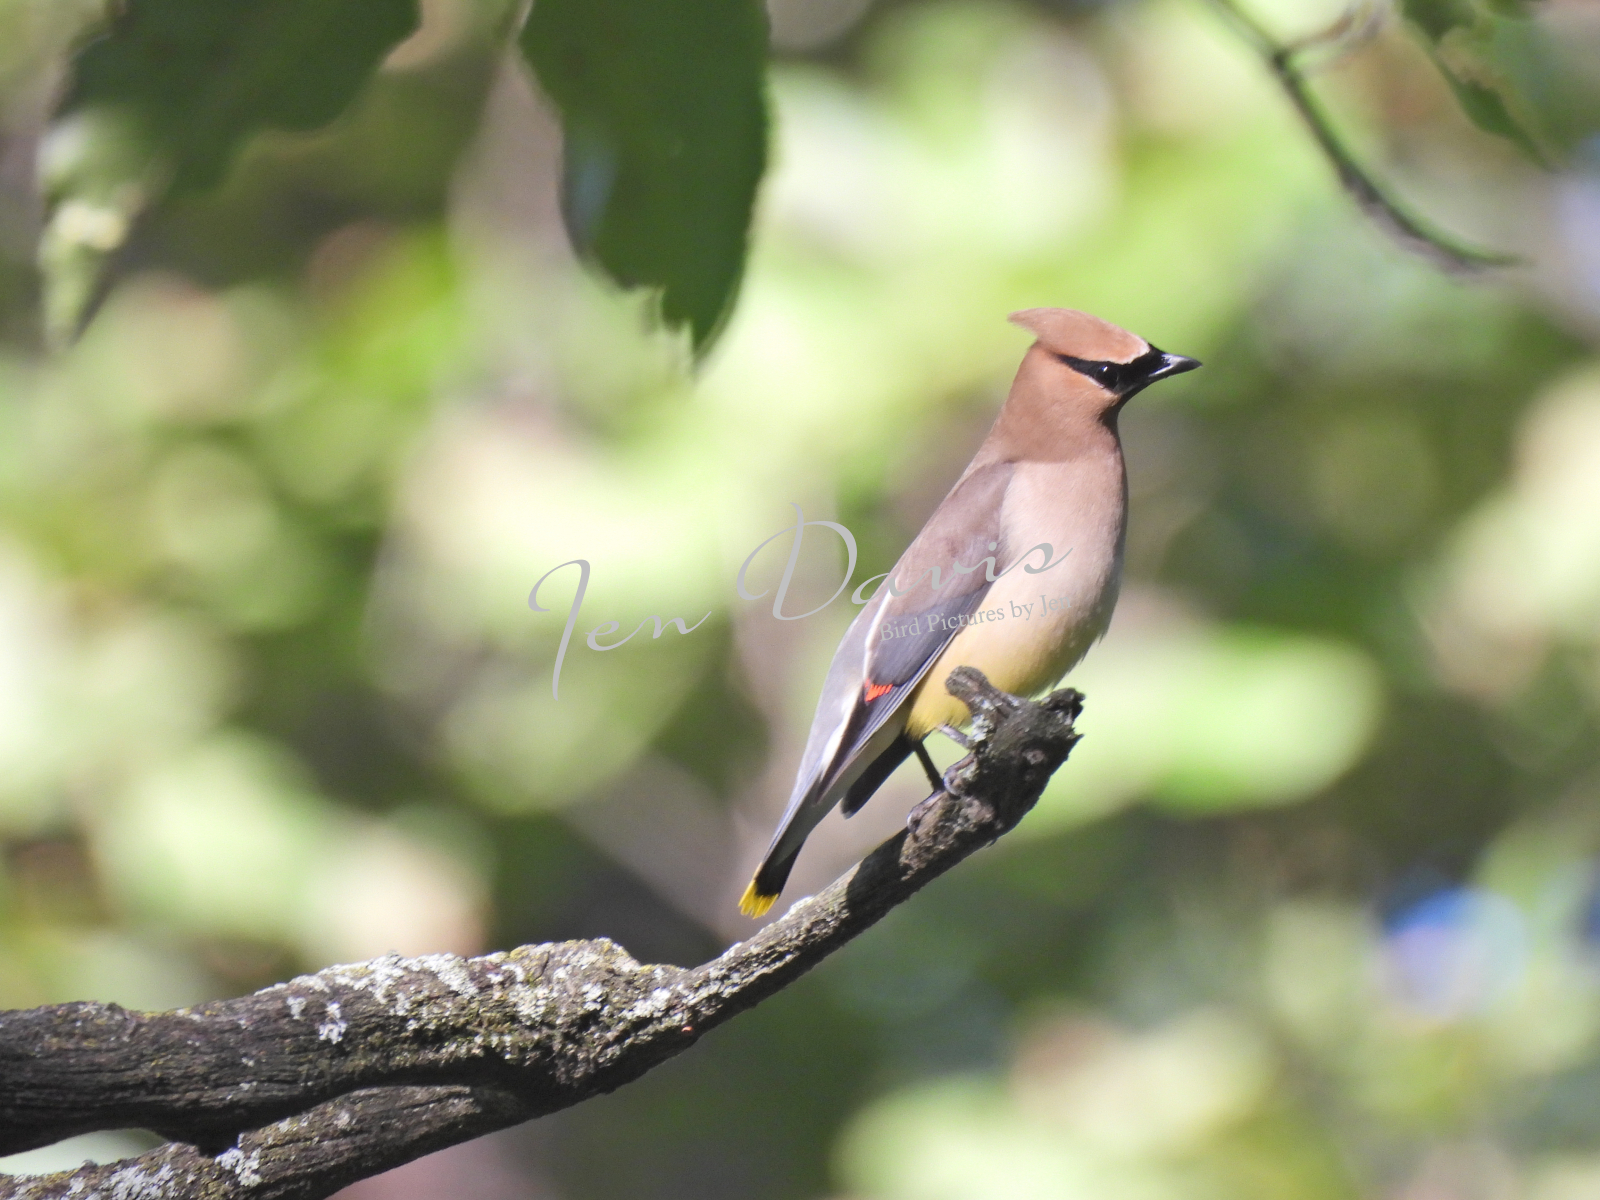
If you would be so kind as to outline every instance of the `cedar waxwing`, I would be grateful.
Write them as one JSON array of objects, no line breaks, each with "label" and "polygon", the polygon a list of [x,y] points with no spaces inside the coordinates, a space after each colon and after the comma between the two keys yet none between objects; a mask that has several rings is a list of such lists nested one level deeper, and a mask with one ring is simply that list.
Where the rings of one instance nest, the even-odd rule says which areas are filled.
[{"label": "cedar waxwing", "polygon": [[1200,366],[1192,359],[1162,352],[1136,336],[1084,312],[1045,308],[1013,313],[1010,320],[1035,334],[997,420],[971,462],[844,635],[826,677],[789,806],[739,906],[749,917],[765,914],[779,895],[807,835],[836,803],[853,815],[907,757],[916,753],[936,790],[942,784],[921,742],[935,729],[967,721],[967,707],[944,690],[948,673],[960,664],[978,668],[1000,690],[1028,696],[1055,684],[1106,631],[1118,593],[1125,540],[1127,488],[1117,421],[1122,404],[1150,383]]}]

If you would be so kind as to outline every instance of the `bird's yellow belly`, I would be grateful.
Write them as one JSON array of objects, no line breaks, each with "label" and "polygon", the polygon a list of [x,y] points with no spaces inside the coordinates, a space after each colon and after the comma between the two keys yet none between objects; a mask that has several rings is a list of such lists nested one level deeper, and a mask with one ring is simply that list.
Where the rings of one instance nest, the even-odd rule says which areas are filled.
[{"label": "bird's yellow belly", "polygon": [[979,669],[999,690],[1026,697],[1059,682],[1104,631],[1114,599],[1115,579],[1062,598],[1063,607],[1052,611],[1047,607],[1051,598],[1045,589],[1035,590],[1030,600],[1017,597],[1018,588],[1006,588],[1004,596],[991,595],[972,623],[952,640],[916,689],[909,707],[905,733],[918,740],[943,724],[959,726],[971,718],[965,704],[948,693],[944,684],[951,671],[962,664]]}]

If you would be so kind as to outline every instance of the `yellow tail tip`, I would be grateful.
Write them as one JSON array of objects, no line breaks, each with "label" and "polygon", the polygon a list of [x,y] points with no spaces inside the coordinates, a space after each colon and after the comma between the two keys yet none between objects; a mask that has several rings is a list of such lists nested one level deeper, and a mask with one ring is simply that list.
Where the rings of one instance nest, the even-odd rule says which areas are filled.
[{"label": "yellow tail tip", "polygon": [[771,909],[777,898],[777,894],[768,895],[757,892],[754,880],[747,887],[740,900],[739,905],[740,912],[749,917],[758,918],[764,915]]}]

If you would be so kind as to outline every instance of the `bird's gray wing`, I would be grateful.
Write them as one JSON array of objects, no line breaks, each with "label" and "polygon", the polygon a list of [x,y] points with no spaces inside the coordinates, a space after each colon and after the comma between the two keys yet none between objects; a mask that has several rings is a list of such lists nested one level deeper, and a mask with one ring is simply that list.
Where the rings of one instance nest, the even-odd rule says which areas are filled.
[{"label": "bird's gray wing", "polygon": [[957,483],[898,562],[870,604],[851,625],[836,652],[821,693],[790,802],[769,849],[766,861],[780,861],[794,850],[865,766],[891,746],[902,723],[893,721],[927,670],[961,629],[961,620],[978,610],[1004,564],[1007,550],[1001,528],[1001,511],[1013,464],[995,463],[972,470]]}]

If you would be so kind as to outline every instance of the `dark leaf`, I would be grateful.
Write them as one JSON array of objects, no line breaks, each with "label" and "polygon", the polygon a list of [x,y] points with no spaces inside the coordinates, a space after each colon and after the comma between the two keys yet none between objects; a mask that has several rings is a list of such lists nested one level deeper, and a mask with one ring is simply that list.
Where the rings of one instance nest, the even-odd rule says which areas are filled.
[{"label": "dark leaf", "polygon": [[1406,18],[1418,27],[1435,44],[1453,28],[1472,25],[1476,15],[1469,0],[1403,0],[1402,10]]},{"label": "dark leaf", "polygon": [[45,326],[53,341],[65,341],[78,332],[110,285],[113,265],[135,226],[168,199],[209,189],[220,182],[249,137],[264,129],[311,130],[326,124],[345,111],[394,46],[418,24],[417,0],[128,0],[116,9],[105,31],[77,54],[57,117],[67,136],[53,139],[41,176],[52,209],[38,255],[45,282]]},{"label": "dark leaf", "polygon": [[327,123],[345,109],[393,46],[417,27],[416,0],[130,0],[114,17],[106,34],[85,47],[75,60],[62,114],[93,107],[109,106],[128,116],[165,168],[176,191],[204,188],[217,183],[246,138],[263,129],[308,130]]},{"label": "dark leaf", "polygon": [[660,289],[662,318],[670,327],[688,326],[697,353],[705,351],[729,313],[742,275],[756,190],[765,166],[768,121],[764,86],[767,34],[765,13],[759,0],[537,0],[522,36],[522,48],[542,87],[562,111],[565,135],[563,213],[575,249],[624,287]]}]

